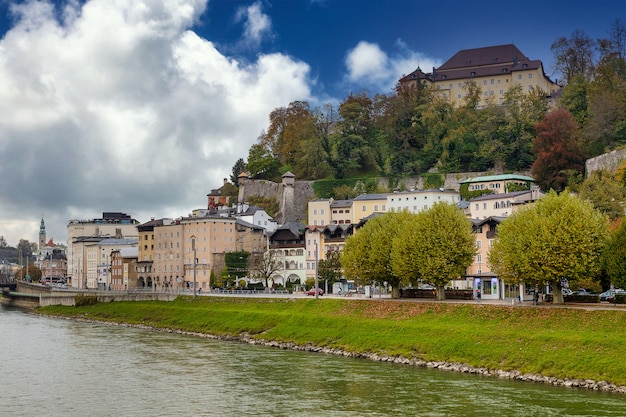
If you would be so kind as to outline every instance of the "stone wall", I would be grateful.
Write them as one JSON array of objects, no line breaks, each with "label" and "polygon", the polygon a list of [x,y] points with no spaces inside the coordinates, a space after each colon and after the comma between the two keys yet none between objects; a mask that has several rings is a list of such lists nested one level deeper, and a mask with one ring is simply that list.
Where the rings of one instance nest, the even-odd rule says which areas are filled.
[{"label": "stone wall", "polygon": [[589,176],[592,172],[600,170],[610,172],[615,172],[622,162],[626,161],[626,148],[623,148],[589,159],[586,162],[586,175]]}]

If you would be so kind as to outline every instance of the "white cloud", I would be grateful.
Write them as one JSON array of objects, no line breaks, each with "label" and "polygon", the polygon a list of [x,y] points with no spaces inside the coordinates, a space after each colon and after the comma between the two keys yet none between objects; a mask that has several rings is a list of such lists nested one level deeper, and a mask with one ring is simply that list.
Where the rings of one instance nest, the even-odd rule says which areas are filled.
[{"label": "white cloud", "polygon": [[347,52],[345,60],[346,69],[345,82],[350,85],[365,89],[379,91],[391,91],[403,74],[411,73],[419,66],[426,72],[434,66],[440,66],[440,62],[421,53],[410,50],[403,41],[399,40],[395,44],[397,51],[391,56],[377,44],[364,41],[360,41],[355,47]]},{"label": "white cloud", "polygon": [[[260,55],[255,62],[244,63],[220,53],[212,43],[189,30],[205,10],[206,0],[91,0],[84,4],[73,1],[59,14],[49,2],[37,1],[24,3],[16,8],[17,23],[0,42],[0,176],[11,181],[0,182],[0,233],[13,246],[20,237],[35,241],[41,215],[45,218],[49,236],[61,241],[65,240],[67,222],[74,218],[86,219],[100,216],[103,211],[123,211],[142,221],[155,217],[178,217],[206,204],[206,194],[228,176],[236,159],[246,156],[247,150],[266,126],[269,112],[296,99],[308,99],[310,95],[309,65],[280,54]],[[260,13],[248,12],[251,37],[263,34],[271,26],[265,26]]]},{"label": "white cloud", "polygon": [[259,1],[245,8],[240,8],[237,13],[236,20],[244,22],[244,29],[243,42],[250,47],[258,48],[265,37],[271,37],[272,33],[272,27],[271,20],[267,14],[263,13],[262,9],[262,5]]}]

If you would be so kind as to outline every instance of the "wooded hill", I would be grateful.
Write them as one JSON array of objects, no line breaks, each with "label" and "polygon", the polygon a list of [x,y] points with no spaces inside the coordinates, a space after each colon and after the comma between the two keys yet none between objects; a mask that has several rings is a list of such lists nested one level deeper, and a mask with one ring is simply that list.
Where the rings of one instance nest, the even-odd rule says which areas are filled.
[{"label": "wooded hill", "polygon": [[425,83],[414,89],[399,89],[391,94],[370,96],[364,92],[350,95],[337,107],[328,104],[315,109],[304,101],[296,101],[275,110],[269,115],[269,127],[249,150],[247,159],[242,158],[235,164],[231,178],[236,185],[238,174],[245,170],[253,178],[279,181],[281,173],[292,171],[298,179],[314,180],[327,178],[378,177],[394,178],[423,175],[428,172],[444,173],[489,171],[505,172],[530,170],[543,189],[563,190],[565,186],[582,181],[585,160],[626,144],[626,27],[618,19],[611,29],[609,38],[593,40],[580,31],[574,32],[570,38],[560,38],[552,44],[557,69],[562,73],[564,86],[560,98],[549,98],[541,91],[524,92],[517,86],[507,92],[503,103],[480,108],[481,88],[475,84],[467,85],[468,93],[461,107],[455,108]]}]

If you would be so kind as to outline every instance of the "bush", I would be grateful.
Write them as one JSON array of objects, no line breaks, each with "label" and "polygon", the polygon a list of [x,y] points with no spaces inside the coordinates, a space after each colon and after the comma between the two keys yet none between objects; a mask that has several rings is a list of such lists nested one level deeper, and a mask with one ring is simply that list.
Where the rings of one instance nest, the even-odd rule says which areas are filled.
[{"label": "bush", "polygon": [[616,304],[626,304],[626,294],[615,294],[613,302]]},{"label": "bush", "polygon": [[599,303],[600,301],[599,295],[585,295],[574,294],[564,297],[564,302],[581,303]]},{"label": "bush", "polygon": [[247,288],[249,290],[264,290],[265,287],[264,286],[262,282],[259,282],[255,283],[248,283]]},{"label": "bush", "polygon": [[76,295],[75,298],[75,306],[77,307],[84,306],[88,306],[97,304],[98,302],[97,296],[93,295]]}]

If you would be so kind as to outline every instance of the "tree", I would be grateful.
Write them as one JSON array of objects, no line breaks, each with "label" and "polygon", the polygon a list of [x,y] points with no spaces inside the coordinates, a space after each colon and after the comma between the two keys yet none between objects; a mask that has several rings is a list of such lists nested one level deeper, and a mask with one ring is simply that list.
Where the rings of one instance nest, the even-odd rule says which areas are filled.
[{"label": "tree", "polygon": [[369,284],[373,281],[382,285],[386,282],[392,286],[392,298],[399,298],[399,287],[410,282],[408,278],[400,279],[393,271],[391,259],[393,238],[403,229],[414,220],[416,215],[406,212],[390,212],[371,219],[353,235],[347,239],[340,258],[346,278],[353,279],[358,283]]},{"label": "tree", "polygon": [[531,173],[543,189],[553,189],[560,191],[565,188],[567,179],[566,171],[572,169],[580,172],[584,171],[584,159],[579,147],[579,130],[571,114],[566,109],[557,109],[547,114],[542,121],[534,125],[537,135],[534,140],[532,152],[536,155],[536,159],[531,168]]},{"label": "tree", "polygon": [[251,253],[244,251],[239,251],[237,252],[230,252],[225,254],[225,264],[228,277],[229,276],[232,278],[238,278],[247,276],[247,269],[248,259]]},{"label": "tree", "polygon": [[341,278],[342,274],[340,258],[340,253],[337,251],[329,251],[326,255],[326,260],[320,260],[318,264],[318,275],[320,279],[333,283],[339,281]]},{"label": "tree", "polygon": [[594,67],[594,51],[595,43],[587,34],[580,30],[575,30],[569,39],[562,37],[558,39],[551,45],[551,49],[554,55],[555,61],[555,69],[563,74],[567,82],[577,75],[582,75],[587,79],[591,79]]},{"label": "tree", "polygon": [[28,240],[22,239],[20,239],[18,245],[18,252],[21,252],[22,259],[25,259],[25,257],[32,257],[33,255],[33,248],[31,244]]},{"label": "tree", "polygon": [[594,209],[590,203],[572,195],[567,190],[559,195],[555,191],[551,191],[543,198],[528,208],[515,212],[498,226],[496,241],[490,251],[488,262],[492,270],[507,283],[512,284],[526,283],[540,286],[547,281],[554,290],[554,303],[562,303],[561,279],[574,280],[597,276],[600,271],[600,255],[608,237],[608,220],[603,214]]},{"label": "tree", "polygon": [[594,171],[582,184],[579,191],[579,198],[590,201],[596,209],[608,216],[610,220],[615,220],[624,216],[624,209],[622,205],[626,199],[626,193],[624,187],[611,175],[601,171]]},{"label": "tree", "polygon": [[268,250],[261,256],[251,258],[249,269],[251,277],[264,280],[266,289],[269,286],[269,279],[278,272],[283,270],[283,258],[278,256],[278,252],[274,250]]},{"label": "tree", "polygon": [[232,168],[232,173],[230,177],[231,182],[236,186],[238,187],[239,186],[238,181],[238,176],[246,169],[246,165],[244,160],[243,158],[239,158],[236,162]]},{"label": "tree", "polygon": [[471,223],[455,205],[441,202],[434,205],[429,209],[418,214],[414,221],[405,226],[393,240],[392,259],[394,275],[405,277],[420,277],[422,281],[429,283],[437,287],[437,299],[445,299],[445,287],[450,281],[463,275],[471,263],[476,252],[475,240]]},{"label": "tree", "polygon": [[264,146],[260,144],[253,144],[249,150],[247,167],[252,177],[255,178],[280,181],[280,161],[272,155],[270,151]]},{"label": "tree", "polygon": [[7,242],[4,236],[0,236],[0,248],[7,248],[8,246]]},{"label": "tree", "polygon": [[622,222],[621,224],[611,235],[602,256],[602,264],[612,284],[616,287],[624,288],[626,285],[626,222]]}]

